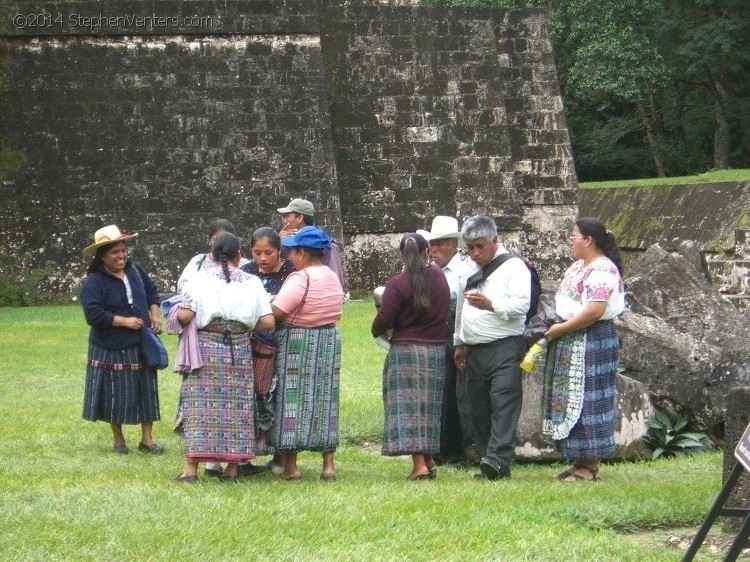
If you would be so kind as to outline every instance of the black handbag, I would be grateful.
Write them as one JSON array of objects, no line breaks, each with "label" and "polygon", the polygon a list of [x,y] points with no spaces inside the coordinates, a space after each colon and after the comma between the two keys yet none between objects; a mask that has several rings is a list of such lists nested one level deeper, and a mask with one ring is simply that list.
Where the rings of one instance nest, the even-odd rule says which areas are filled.
[{"label": "black handbag", "polygon": [[168,365],[168,353],[163,343],[154,331],[149,327],[145,326],[141,328],[141,343],[142,359],[149,369],[165,369]]}]

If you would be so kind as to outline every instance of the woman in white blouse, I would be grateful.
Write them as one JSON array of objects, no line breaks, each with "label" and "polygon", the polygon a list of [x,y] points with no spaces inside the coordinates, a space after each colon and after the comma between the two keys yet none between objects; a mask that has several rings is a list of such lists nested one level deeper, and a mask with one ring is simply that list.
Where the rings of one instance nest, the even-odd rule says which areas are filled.
[{"label": "woman in white blouse", "polygon": [[203,367],[186,375],[183,384],[183,406],[186,458],[185,469],[173,482],[196,482],[198,462],[228,462],[222,480],[236,480],[238,463],[247,462],[254,458],[253,374],[249,331],[267,331],[275,326],[267,295],[259,279],[238,269],[240,262],[240,242],[233,234],[225,232],[217,237],[213,245],[212,258],[220,267],[194,273],[183,289],[184,296],[177,314],[181,324],[186,325],[194,316],[198,332],[198,341]]},{"label": "woman in white blouse", "polygon": [[571,237],[572,254],[576,260],[566,271],[556,295],[556,311],[563,321],[552,325],[544,336],[550,341],[545,368],[543,432],[554,439],[556,447],[572,465],[557,477],[568,482],[598,480],[599,459],[614,457],[615,451],[614,428],[615,392],[619,342],[613,319],[624,310],[624,297],[621,255],[614,237],[598,219],[584,218],[576,221]]}]

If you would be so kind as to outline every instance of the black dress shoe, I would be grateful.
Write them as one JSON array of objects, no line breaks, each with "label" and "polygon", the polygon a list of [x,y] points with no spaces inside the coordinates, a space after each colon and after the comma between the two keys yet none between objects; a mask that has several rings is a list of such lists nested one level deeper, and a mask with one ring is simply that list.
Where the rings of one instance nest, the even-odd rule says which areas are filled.
[{"label": "black dress shoe", "polygon": [[215,469],[205,468],[204,473],[205,476],[209,477],[213,477],[220,478],[223,474],[223,469],[221,468]]},{"label": "black dress shoe", "polygon": [[141,441],[138,446],[138,450],[141,452],[154,455],[160,455],[164,453],[164,448],[156,443],[154,441],[150,446],[143,443]]},{"label": "black dress shoe", "polygon": [[250,476],[260,474],[266,470],[264,466],[254,465],[249,462],[245,464],[239,464],[238,469],[237,476]]},{"label": "black dress shoe", "polygon": [[197,483],[197,475],[181,475],[183,474],[171,478],[171,481],[177,483]]},{"label": "black dress shoe", "polygon": [[510,469],[508,465],[504,463],[502,465],[492,458],[487,457],[483,457],[480,463],[480,471],[488,480],[495,480],[503,478],[510,477]]}]

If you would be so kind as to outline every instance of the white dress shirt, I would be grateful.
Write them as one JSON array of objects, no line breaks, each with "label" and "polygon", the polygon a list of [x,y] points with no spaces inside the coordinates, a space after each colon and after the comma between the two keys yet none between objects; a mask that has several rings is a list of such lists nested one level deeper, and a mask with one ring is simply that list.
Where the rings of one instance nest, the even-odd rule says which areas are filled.
[{"label": "white dress shirt", "polygon": [[[483,280],[475,290],[487,297],[492,303],[493,311],[483,310],[466,304],[463,290],[469,277],[463,277],[457,305],[456,329],[454,335],[454,345],[473,345],[487,343],[511,336],[523,335],[525,322],[530,303],[531,293],[531,273],[521,259],[511,258],[504,263],[487,278]],[[495,257],[508,252],[502,244],[498,244]]]},{"label": "white dress shirt", "polygon": [[[476,271],[476,265],[472,260],[468,259],[458,251],[452,258],[446,266],[442,268],[450,289],[452,300],[457,298],[466,282],[467,278]],[[461,281],[462,275],[464,277],[462,286]]]}]

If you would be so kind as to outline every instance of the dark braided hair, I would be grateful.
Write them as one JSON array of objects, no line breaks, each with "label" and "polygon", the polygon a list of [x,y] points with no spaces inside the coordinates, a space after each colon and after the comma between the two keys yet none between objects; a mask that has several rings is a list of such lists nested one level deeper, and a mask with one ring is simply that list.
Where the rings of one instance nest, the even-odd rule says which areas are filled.
[{"label": "dark braided hair", "polygon": [[211,223],[209,233],[209,239],[214,236],[217,232],[222,231],[231,233],[236,235],[236,231],[234,225],[227,219],[220,218],[215,220]]},{"label": "dark braided hair", "polygon": [[221,263],[222,268],[226,282],[230,284],[230,274],[228,266],[228,261],[234,261],[239,254],[240,248],[240,241],[234,234],[227,232],[222,232],[215,240],[212,249],[212,254],[214,261]]},{"label": "dark braided hair", "polygon": [[419,314],[424,312],[430,307],[430,285],[425,263],[422,257],[422,253],[429,247],[427,242],[421,235],[414,233],[409,233],[404,236],[400,243],[400,249],[404,262],[406,272],[412,287],[413,295],[413,303],[415,311]]},{"label": "dark braided hair", "polygon": [[623,265],[621,252],[613,234],[605,226],[601,221],[595,218],[588,217],[578,219],[575,223],[582,236],[592,238],[597,248],[603,252],[605,256],[613,262],[622,277],[623,271]]}]

